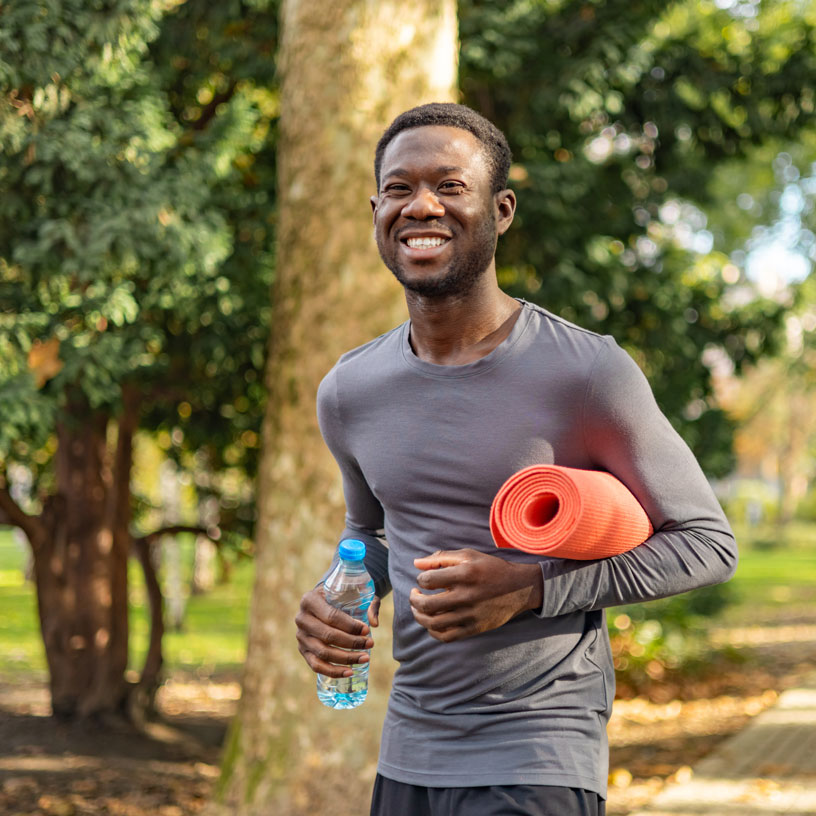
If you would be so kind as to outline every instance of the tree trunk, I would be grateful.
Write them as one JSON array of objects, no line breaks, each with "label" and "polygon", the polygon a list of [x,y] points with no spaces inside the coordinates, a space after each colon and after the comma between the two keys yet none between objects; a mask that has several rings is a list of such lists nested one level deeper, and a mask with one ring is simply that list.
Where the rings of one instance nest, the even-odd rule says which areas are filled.
[{"label": "tree trunk", "polygon": [[112,459],[108,452],[108,416],[93,413],[82,400],[72,404],[57,430],[56,491],[47,501],[41,517],[24,526],[33,549],[39,615],[49,673],[53,714],[60,718],[83,718],[123,712],[128,690],[125,675],[128,658],[127,564],[130,545],[129,525],[130,505],[129,479],[132,460],[132,436],[136,421],[136,405],[128,406],[119,422],[117,445]]},{"label": "tree trunk", "polygon": [[[47,533],[34,552],[39,613],[49,672],[53,712],[57,717],[68,718],[96,713],[89,704],[91,698],[96,699],[108,683],[109,658],[112,645],[112,529],[106,522],[107,486],[103,474],[106,458],[107,416],[97,415],[79,424],[77,410],[59,425],[56,461],[57,492],[50,500],[43,515]],[[121,694],[117,688],[109,693],[113,699]]]},{"label": "tree trunk", "polygon": [[129,705],[128,716],[134,722],[141,722],[154,711],[155,696],[159,686],[163,661],[162,643],[164,632],[164,601],[155,565],[155,548],[150,539],[141,538],[134,541],[136,554],[142,566],[151,622],[148,648],[139,684],[131,693],[128,701]]},{"label": "tree trunk", "polygon": [[[403,292],[379,260],[373,238],[368,197],[376,192],[373,177],[373,150],[381,132],[400,111],[424,102],[450,100],[454,95],[457,49],[456,14],[454,0],[346,0],[329,4],[308,0],[285,0],[282,6],[280,139],[278,157],[278,248],[273,321],[266,381],[270,394],[264,426],[256,549],[256,576],[241,708],[229,734],[215,811],[233,814],[313,814],[329,807],[336,816],[366,812],[379,724],[368,714],[329,718],[316,701],[313,675],[297,653],[292,622],[301,593],[314,584],[329,561],[343,518],[339,474],[318,433],[314,404],[318,383],[342,352],[373,337],[404,319]],[[345,750],[328,734],[330,721],[345,727]],[[363,742],[371,746],[367,756],[360,753]]]}]

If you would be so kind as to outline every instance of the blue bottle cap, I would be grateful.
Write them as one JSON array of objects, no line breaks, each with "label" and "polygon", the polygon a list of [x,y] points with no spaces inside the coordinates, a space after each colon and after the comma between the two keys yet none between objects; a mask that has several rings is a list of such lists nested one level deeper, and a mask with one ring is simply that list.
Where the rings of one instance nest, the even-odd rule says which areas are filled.
[{"label": "blue bottle cap", "polygon": [[364,542],[356,539],[347,539],[340,542],[338,553],[340,558],[345,560],[358,561],[363,561],[366,553],[366,546]]}]

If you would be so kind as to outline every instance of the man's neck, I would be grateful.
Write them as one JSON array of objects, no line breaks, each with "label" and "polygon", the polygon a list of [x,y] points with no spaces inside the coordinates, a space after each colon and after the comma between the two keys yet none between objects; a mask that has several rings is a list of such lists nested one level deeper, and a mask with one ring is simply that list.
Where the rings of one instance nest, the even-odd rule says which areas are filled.
[{"label": "man's neck", "polygon": [[411,323],[410,340],[413,351],[421,360],[439,365],[461,365],[473,362],[489,354],[509,335],[520,311],[520,303],[500,290],[494,279],[485,285],[478,286],[465,295],[453,296],[446,298],[425,298],[406,291],[406,299]]}]

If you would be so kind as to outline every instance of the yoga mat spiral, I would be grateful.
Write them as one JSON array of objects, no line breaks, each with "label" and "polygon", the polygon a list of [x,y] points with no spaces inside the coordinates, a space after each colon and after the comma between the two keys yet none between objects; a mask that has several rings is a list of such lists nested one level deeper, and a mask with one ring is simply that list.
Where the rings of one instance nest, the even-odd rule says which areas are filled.
[{"label": "yoga mat spiral", "polygon": [[490,518],[491,533],[497,547],[518,549],[529,553],[571,559],[586,560],[610,557],[630,550],[652,536],[653,528],[645,512],[628,488],[608,472],[585,470],[553,465],[532,465],[512,475],[500,489],[492,504]]}]

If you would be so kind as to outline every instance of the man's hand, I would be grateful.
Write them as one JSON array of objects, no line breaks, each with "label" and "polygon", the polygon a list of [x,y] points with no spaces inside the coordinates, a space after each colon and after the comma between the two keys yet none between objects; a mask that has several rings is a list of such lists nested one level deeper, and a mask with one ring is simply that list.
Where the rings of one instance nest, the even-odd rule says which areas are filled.
[{"label": "man's hand", "polygon": [[[303,595],[296,619],[298,649],[313,672],[336,678],[353,676],[352,665],[369,662],[369,655],[364,651],[373,648],[374,642],[370,634],[370,627],[329,604],[325,599],[322,587],[318,587]],[[375,596],[368,611],[368,619],[371,627],[377,627],[380,599]]]},{"label": "man's hand", "polygon": [[[450,551],[440,551],[432,555],[414,560],[414,565],[422,571],[417,580],[419,588],[411,589],[410,602],[415,619],[435,638],[446,643],[497,628],[523,611],[540,607],[543,600],[543,581],[539,565],[514,563],[470,549]],[[433,594],[427,594],[421,590],[444,590]]]}]

